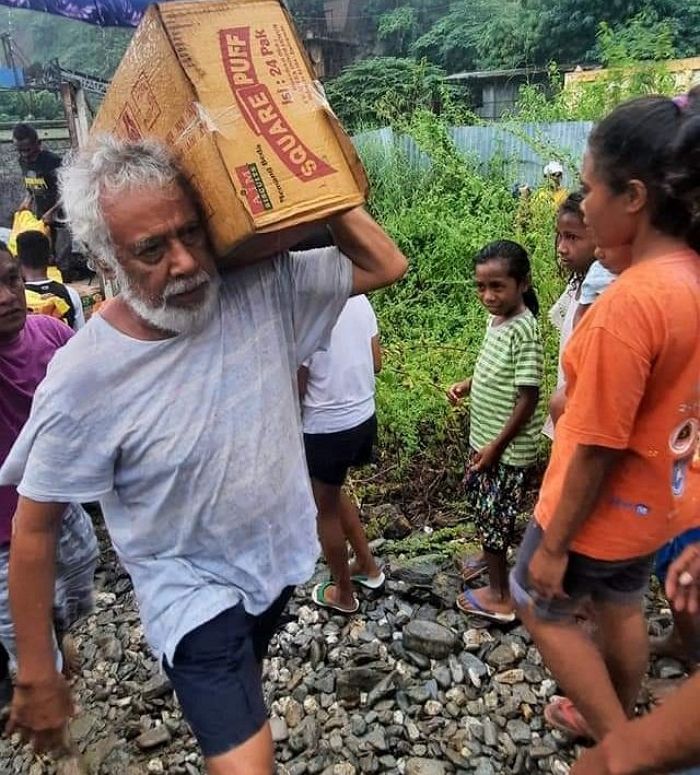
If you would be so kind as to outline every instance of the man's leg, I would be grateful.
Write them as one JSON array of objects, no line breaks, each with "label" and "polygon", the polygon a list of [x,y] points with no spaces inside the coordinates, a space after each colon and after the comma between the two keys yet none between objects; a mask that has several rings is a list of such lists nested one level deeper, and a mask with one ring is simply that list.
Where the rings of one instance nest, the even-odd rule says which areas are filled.
[{"label": "man's leg", "polygon": [[[627,716],[618,696],[602,654],[586,633],[576,623],[556,623],[544,620],[528,607],[519,607],[519,613],[522,621],[530,633],[546,664],[565,693],[585,719],[597,740],[601,740],[614,726],[625,721]],[[619,644],[626,653],[626,645]]]},{"label": "man's leg", "polygon": [[632,717],[647,666],[649,653],[647,628],[641,605],[623,605],[599,602],[595,605],[596,619],[598,626],[597,638],[614,687],[620,702],[627,715]]},{"label": "man's leg", "polygon": [[271,775],[274,771],[274,750],[269,723],[265,723],[259,731],[243,743],[227,753],[217,756],[205,758],[205,765],[209,775]]},{"label": "man's leg", "polygon": [[324,556],[330,570],[334,585],[326,590],[325,595],[327,600],[349,610],[355,608],[355,599],[350,578],[346,537],[341,517],[341,486],[328,484],[312,477],[312,487],[318,510],[318,533]]},{"label": "man's leg", "polygon": [[204,756],[207,770],[214,775],[271,775],[274,769],[273,748],[262,689],[260,665],[255,649],[255,617],[249,616],[240,603],[193,630],[182,638],[175,653],[172,665],[164,659],[164,667],[176,693],[186,719],[192,728]]},{"label": "man's leg", "polygon": [[357,506],[351,498],[341,489],[340,498],[340,517],[343,531],[355,554],[355,562],[351,572],[362,574],[372,578],[379,576],[380,570],[371,552]]}]

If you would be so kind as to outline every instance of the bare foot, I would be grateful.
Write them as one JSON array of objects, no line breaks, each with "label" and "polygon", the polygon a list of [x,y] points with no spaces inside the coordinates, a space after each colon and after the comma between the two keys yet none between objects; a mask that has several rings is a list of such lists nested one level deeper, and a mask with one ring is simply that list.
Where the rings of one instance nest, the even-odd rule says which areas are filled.
[{"label": "bare foot", "polygon": [[354,609],[356,605],[354,594],[351,587],[347,594],[342,595],[338,586],[334,584],[327,586],[324,592],[324,597],[327,602],[348,610]]},{"label": "bare foot", "polygon": [[376,579],[381,575],[381,571],[377,565],[373,557],[371,557],[369,562],[365,564],[362,564],[356,559],[351,562],[349,566],[350,576],[360,575],[364,575],[371,579]]}]

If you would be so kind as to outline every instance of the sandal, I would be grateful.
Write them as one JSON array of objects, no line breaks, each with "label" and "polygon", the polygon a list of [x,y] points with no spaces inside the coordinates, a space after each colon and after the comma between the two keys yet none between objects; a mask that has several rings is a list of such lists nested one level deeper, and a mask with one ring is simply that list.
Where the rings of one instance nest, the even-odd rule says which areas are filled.
[{"label": "sandal", "polygon": [[312,600],[316,605],[348,615],[356,613],[359,609],[359,601],[355,595],[353,595],[354,603],[354,607],[350,609],[341,606],[326,599],[326,591],[335,584],[331,580],[317,584],[312,591]]},{"label": "sandal", "polygon": [[351,582],[370,590],[378,590],[382,588],[386,581],[386,577],[383,571],[380,571],[379,576],[371,577],[365,574],[356,574],[351,576]]},{"label": "sandal", "polygon": [[592,741],[595,739],[589,726],[572,701],[566,697],[554,696],[551,702],[545,707],[544,717],[548,724],[554,728],[569,735],[575,739],[584,739]]},{"label": "sandal", "polygon": [[465,589],[461,595],[456,598],[456,606],[459,610],[468,615],[478,616],[499,623],[513,623],[516,619],[515,611],[507,614],[491,611],[483,607],[478,601],[471,590]]},{"label": "sandal", "polygon": [[485,561],[476,557],[467,557],[465,558],[459,558],[456,564],[462,581],[466,583],[474,580],[480,577],[488,569]]}]

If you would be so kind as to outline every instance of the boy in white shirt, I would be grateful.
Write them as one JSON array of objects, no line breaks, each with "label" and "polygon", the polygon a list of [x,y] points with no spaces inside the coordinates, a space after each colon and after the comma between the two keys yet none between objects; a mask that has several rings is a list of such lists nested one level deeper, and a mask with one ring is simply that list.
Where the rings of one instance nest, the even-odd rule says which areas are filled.
[{"label": "boy in white shirt", "polygon": [[[301,368],[299,374],[306,456],[318,510],[318,533],[333,580],[315,586],[312,596],[316,604],[345,613],[358,611],[359,603],[353,591],[353,582],[371,589],[380,589],[385,579],[370,551],[356,505],[342,489],[349,468],[371,462],[377,427],[375,408],[375,374],[382,368],[376,317],[366,296],[360,295],[349,299],[332,331],[328,347],[317,351]],[[347,540],[353,548],[356,559],[353,565],[348,565]]]}]

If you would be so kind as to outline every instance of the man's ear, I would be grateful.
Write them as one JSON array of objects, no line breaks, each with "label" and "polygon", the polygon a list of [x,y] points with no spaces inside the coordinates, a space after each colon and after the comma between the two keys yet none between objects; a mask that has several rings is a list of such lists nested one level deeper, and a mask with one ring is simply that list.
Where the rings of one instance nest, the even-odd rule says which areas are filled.
[{"label": "man's ear", "polygon": [[639,213],[647,204],[649,200],[649,193],[645,183],[636,179],[628,181],[625,194],[627,200],[626,207],[628,214],[635,215]]}]

